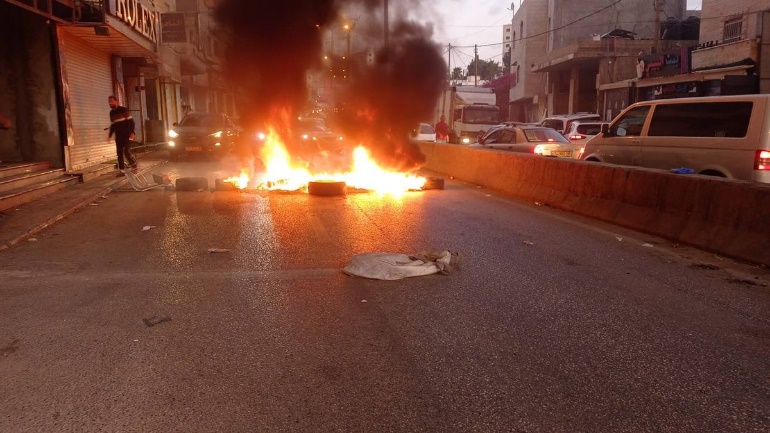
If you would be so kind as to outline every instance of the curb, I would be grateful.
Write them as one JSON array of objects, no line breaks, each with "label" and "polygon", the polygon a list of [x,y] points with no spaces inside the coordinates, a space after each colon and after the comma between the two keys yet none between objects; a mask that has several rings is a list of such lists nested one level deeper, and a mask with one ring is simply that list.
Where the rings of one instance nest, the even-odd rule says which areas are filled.
[{"label": "curb", "polygon": [[[77,211],[89,205],[105,195],[126,184],[129,181],[124,177],[114,181],[96,192],[77,202],[72,206],[50,218],[44,222],[36,226],[19,236],[6,242],[0,246],[0,251],[6,250],[24,240],[40,232],[71,215]],[[159,160],[152,163],[139,172],[143,174],[167,162],[166,160]]]}]

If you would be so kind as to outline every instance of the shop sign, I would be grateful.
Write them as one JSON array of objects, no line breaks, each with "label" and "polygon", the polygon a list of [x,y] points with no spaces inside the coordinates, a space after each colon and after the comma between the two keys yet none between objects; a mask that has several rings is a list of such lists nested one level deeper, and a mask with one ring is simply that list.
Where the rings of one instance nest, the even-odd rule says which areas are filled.
[{"label": "shop sign", "polygon": [[653,88],[653,94],[655,99],[679,97],[697,96],[697,82],[690,82],[688,83],[676,83],[660,85]]},{"label": "shop sign", "polygon": [[110,0],[110,13],[131,27],[143,36],[154,43],[158,43],[158,34],[160,19],[160,13],[146,6],[139,0]]},{"label": "shop sign", "polygon": [[162,43],[183,43],[187,42],[185,15],[184,13],[163,13],[161,16],[161,23]]}]

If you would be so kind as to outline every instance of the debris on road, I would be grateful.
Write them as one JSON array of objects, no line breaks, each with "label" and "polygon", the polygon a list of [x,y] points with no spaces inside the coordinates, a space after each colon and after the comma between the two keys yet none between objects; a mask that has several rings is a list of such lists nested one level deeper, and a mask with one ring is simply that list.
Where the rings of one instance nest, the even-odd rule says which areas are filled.
[{"label": "debris on road", "polygon": [[97,206],[100,204],[96,203],[90,203],[89,206]]},{"label": "debris on road", "polygon": [[624,240],[623,239],[622,237],[621,237],[616,237],[616,238],[619,242]]},{"label": "debris on road", "polygon": [[157,315],[155,316],[151,316],[153,317],[143,319],[143,321],[147,327],[152,327],[158,324],[171,321],[171,317],[163,315]]},{"label": "debris on road", "polygon": [[528,245],[534,245],[535,243],[531,241],[527,240],[523,241],[523,244]]},{"label": "debris on road", "polygon": [[37,238],[36,238],[32,237],[34,238],[30,238],[29,237],[28,242],[36,242],[37,240]]},{"label": "debris on road", "polygon": [[230,249],[218,248],[210,248],[206,251],[209,253],[227,253],[231,251]]},{"label": "debris on road", "polygon": [[655,246],[649,243],[643,243],[642,246],[643,247],[651,248]]},{"label": "debris on road", "polygon": [[366,253],[353,256],[342,270],[348,275],[381,280],[396,280],[410,277],[423,276],[439,273],[447,275],[459,267],[461,257],[458,253],[445,250],[440,252],[423,252],[413,255],[393,253]]},{"label": "debris on road", "polygon": [[142,229],[143,233],[145,231],[148,231],[154,228],[157,228],[157,226],[149,225],[145,226]]},{"label": "debris on road", "polygon": [[361,301],[361,303],[367,303],[368,301],[364,299],[364,300]]},{"label": "debris on road", "polygon": [[199,192],[208,190],[208,179],[205,177],[184,177],[176,179],[175,188],[177,191],[192,192]]}]

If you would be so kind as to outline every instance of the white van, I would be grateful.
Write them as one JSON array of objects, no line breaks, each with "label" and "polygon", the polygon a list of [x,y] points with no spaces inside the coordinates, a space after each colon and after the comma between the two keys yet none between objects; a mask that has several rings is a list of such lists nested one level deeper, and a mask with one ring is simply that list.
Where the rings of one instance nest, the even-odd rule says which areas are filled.
[{"label": "white van", "polygon": [[610,125],[602,128],[602,133],[587,142],[581,159],[608,163],[664,169],[668,170],[680,168],[690,169],[699,174],[770,183],[770,95],[757,95],[726,96],[672,99],[641,102],[631,105],[617,116]]}]

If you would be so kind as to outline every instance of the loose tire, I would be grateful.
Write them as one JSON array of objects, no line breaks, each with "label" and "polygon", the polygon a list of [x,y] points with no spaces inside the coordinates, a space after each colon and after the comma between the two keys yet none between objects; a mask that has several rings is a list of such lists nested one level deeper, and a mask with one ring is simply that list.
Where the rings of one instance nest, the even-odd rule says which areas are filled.
[{"label": "loose tire", "polygon": [[208,190],[208,179],[204,177],[183,177],[176,179],[175,187],[177,191],[197,191]]},{"label": "loose tire", "polygon": [[321,196],[334,196],[345,195],[347,186],[345,182],[341,181],[333,181],[322,180],[318,181],[312,181],[308,183],[308,192],[310,195]]},{"label": "loose tire", "polygon": [[424,185],[423,184],[422,190],[426,190],[435,189],[444,190],[445,182],[444,178],[436,177],[428,177]]}]

